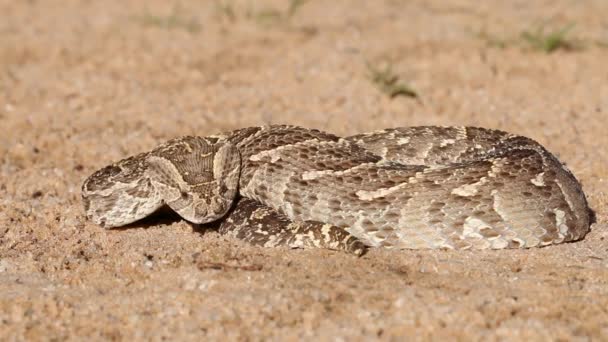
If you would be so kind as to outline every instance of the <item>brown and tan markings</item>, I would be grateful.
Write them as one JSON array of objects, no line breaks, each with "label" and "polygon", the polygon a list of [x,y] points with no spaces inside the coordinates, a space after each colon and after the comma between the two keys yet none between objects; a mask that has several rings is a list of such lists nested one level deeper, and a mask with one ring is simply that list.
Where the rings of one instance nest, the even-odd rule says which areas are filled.
[{"label": "brown and tan markings", "polygon": [[396,128],[342,138],[321,131],[292,126],[279,125],[247,128],[210,137],[186,137],[172,140],[149,152],[125,159],[97,171],[83,183],[82,194],[87,216],[96,223],[108,227],[120,226],[139,220],[166,204],[189,222],[202,223],[223,219],[220,232],[263,246],[318,247],[343,250],[357,254],[364,253],[365,246],[414,249],[425,248],[476,249],[526,248],[582,239],[589,230],[592,216],[580,184],[568,169],[543,147],[531,139],[500,131],[469,127],[424,127]]}]

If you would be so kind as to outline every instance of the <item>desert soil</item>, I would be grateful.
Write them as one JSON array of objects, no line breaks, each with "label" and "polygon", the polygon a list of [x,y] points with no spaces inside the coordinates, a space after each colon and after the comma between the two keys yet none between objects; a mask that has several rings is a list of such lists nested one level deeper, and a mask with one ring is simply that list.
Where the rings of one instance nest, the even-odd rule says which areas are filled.
[{"label": "desert soil", "polygon": [[[461,0],[309,1],[289,10],[289,1],[87,1],[0,1],[0,340],[197,340],[203,337],[235,340],[340,338],[496,340],[501,339],[608,339],[608,30],[608,1],[465,1]],[[205,135],[243,127],[271,123],[297,124],[346,135],[388,127],[422,125],[473,125],[505,130],[535,138],[560,157],[581,181],[598,220],[584,241],[530,250],[448,251],[372,250],[362,258],[326,250],[263,249],[217,234],[212,226],[195,226],[169,215],[159,216],[125,229],[105,230],[84,219],[79,186],[90,173],[108,163],[151,148],[167,139],[188,134]],[[571,46],[546,53],[530,45],[520,34],[544,25],[545,33],[575,24],[565,36]],[[369,70],[386,67],[419,95],[388,97],[371,79]]]}]

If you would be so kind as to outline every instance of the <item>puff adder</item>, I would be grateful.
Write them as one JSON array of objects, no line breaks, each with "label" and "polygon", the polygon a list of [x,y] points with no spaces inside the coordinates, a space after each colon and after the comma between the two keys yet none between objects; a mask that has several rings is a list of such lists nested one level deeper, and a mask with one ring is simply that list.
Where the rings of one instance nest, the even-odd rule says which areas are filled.
[{"label": "puff adder", "polygon": [[183,137],[166,142],[153,150],[116,162],[93,173],[82,185],[82,197],[87,218],[107,228],[125,225],[144,218],[163,206],[169,207],[189,222],[200,223],[222,220],[219,231],[261,246],[316,247],[327,248],[362,254],[368,246],[406,249],[437,248],[462,249],[491,249],[536,247],[582,239],[589,230],[592,214],[580,184],[569,170],[553,155],[534,140],[500,131],[471,127],[444,127],[432,126],[389,129],[342,138],[326,132],[294,126],[274,125],[246,128],[209,137]]}]

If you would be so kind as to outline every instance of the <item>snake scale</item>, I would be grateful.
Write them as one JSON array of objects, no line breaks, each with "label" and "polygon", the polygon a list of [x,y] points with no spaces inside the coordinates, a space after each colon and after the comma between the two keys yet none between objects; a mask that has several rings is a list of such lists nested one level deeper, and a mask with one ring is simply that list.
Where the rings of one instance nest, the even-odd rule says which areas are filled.
[{"label": "snake scale", "polygon": [[219,232],[262,246],[321,247],[361,254],[369,247],[412,249],[481,249],[524,248],[554,244],[581,239],[589,231],[593,216],[579,182],[557,158],[532,139],[496,130],[471,127],[447,127],[431,126],[387,129],[343,138],[318,130],[286,125],[272,125],[246,128],[209,137],[188,136],[171,140],[150,151],[116,162],[93,173],[82,185],[82,197],[87,218],[107,228],[121,226],[137,221],[166,205],[189,222],[200,224],[222,219]]}]

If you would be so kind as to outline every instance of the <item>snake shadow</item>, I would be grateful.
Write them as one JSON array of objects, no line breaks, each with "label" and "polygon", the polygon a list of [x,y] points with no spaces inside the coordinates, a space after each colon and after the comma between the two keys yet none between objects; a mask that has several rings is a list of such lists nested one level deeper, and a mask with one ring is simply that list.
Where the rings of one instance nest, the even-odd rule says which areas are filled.
[{"label": "snake shadow", "polygon": [[218,231],[221,221],[220,220],[204,224],[198,224],[189,222],[180,217],[178,214],[167,206],[163,206],[152,214],[142,219],[124,226],[111,228],[114,231],[125,231],[130,229],[139,228],[146,229],[163,225],[170,225],[174,223],[184,221],[192,227],[193,231],[202,235],[210,231]]}]

